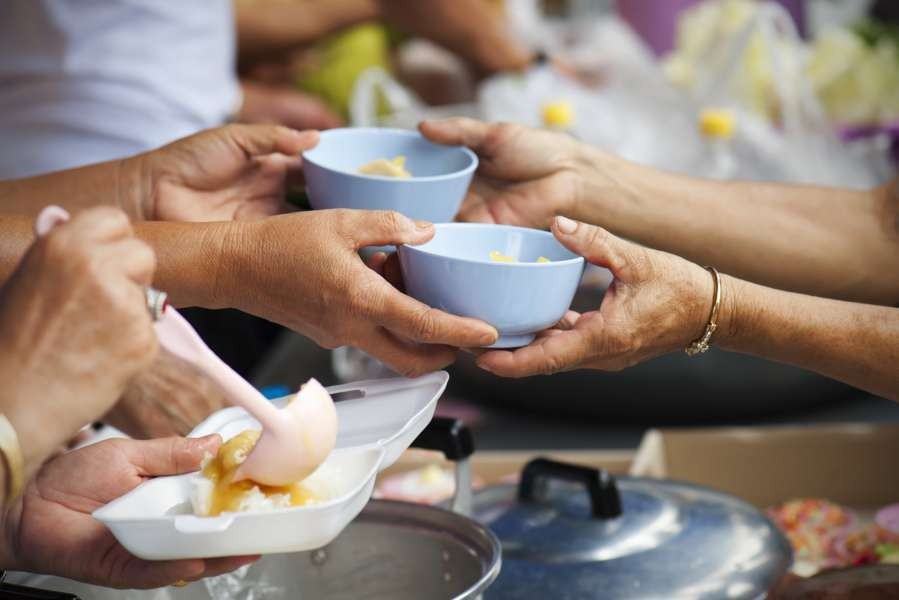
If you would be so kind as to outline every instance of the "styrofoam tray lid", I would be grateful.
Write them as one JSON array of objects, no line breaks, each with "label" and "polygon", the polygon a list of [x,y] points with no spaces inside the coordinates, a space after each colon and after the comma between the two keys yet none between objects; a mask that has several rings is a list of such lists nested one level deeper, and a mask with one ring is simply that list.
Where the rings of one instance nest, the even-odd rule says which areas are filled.
[{"label": "styrofoam tray lid", "polygon": [[[121,544],[134,555],[147,560],[166,560],[303,551],[318,548],[332,541],[359,513],[371,497],[377,473],[394,462],[422,431],[431,419],[449,378],[446,372],[438,372],[415,379],[402,378],[367,381],[327,388],[338,405],[338,444],[319,470],[334,478],[328,485],[332,495],[324,502],[305,506],[223,514],[215,517],[200,517],[191,513],[191,492],[198,473],[151,479],[94,512],[93,516],[106,525]],[[242,409],[233,407],[216,412],[190,433],[194,437],[217,433],[226,439],[259,424]],[[282,404],[288,400],[283,398],[274,402]]]},{"label": "styrofoam tray lid", "polygon": [[[421,432],[433,416],[437,401],[445,389],[450,376],[441,370],[415,379],[398,378],[362,381],[325,388],[335,401],[338,419],[337,449],[379,446],[385,448],[385,456],[380,469],[390,467]],[[215,412],[190,432],[189,437],[200,437],[217,432],[226,440],[249,428],[259,428],[260,424],[241,407],[232,407]],[[272,401],[280,408],[292,397],[286,396]]]}]

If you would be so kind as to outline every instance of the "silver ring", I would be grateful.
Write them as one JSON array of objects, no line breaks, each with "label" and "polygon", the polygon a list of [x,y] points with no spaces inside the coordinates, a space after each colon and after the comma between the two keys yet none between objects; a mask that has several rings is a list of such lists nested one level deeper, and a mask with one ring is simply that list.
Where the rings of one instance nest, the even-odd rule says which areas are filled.
[{"label": "silver ring", "polygon": [[167,295],[164,291],[157,290],[151,287],[147,287],[145,290],[147,307],[151,316],[154,321],[161,319],[164,314],[165,309],[167,305]]}]

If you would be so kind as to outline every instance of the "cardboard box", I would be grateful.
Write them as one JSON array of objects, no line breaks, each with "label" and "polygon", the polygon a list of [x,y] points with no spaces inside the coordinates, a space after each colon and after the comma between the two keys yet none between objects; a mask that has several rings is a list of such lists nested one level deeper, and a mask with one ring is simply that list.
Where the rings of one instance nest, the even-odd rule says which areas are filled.
[{"label": "cardboard box", "polygon": [[899,501],[899,425],[841,424],[832,426],[726,428],[714,429],[650,430],[645,434],[630,470],[633,475],[690,481],[732,494],[762,508],[798,497],[824,498],[857,509],[873,509]]},{"label": "cardboard box", "polygon": [[[689,481],[732,494],[762,508],[800,497],[824,498],[865,512],[899,501],[899,425],[837,424],[833,425],[798,427],[760,427],[648,430],[636,452],[595,450],[575,451],[538,450],[523,452],[479,451],[472,456],[472,473],[481,483],[492,484],[519,473],[524,464],[538,455],[567,462],[604,468],[613,473]],[[442,456],[436,453],[412,449],[381,475],[386,476],[435,463],[444,464]]]}]

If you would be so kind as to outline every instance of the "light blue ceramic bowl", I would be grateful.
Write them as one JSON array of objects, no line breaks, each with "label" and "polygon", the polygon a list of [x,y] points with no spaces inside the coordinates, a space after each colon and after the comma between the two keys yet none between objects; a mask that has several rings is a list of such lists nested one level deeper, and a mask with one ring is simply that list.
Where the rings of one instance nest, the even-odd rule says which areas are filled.
[{"label": "light blue ceramic bowl", "polygon": [[[556,324],[570,307],[584,268],[584,259],[563,247],[549,232],[518,227],[483,224],[447,223],[437,225],[433,240],[418,246],[400,245],[398,252],[407,293],[428,305],[456,315],[478,318],[496,327],[501,337],[492,347],[498,348],[517,347],[530,343],[538,332]],[[494,262],[489,259],[493,250],[521,261],[514,263]],[[547,257],[551,263],[535,263],[539,256]]]},{"label": "light blue ceramic bowl", "polygon": [[[395,129],[365,128],[343,128],[322,131],[319,144],[314,148],[303,153],[303,166],[310,205],[316,209],[348,208],[374,210],[394,210],[416,220],[425,220],[437,223],[452,221],[457,213],[478,163],[477,156],[467,148],[436,145],[426,140],[418,132]],[[390,159],[399,155],[406,156],[406,169],[414,176],[405,179],[359,174],[358,169],[365,164],[380,158]]]}]

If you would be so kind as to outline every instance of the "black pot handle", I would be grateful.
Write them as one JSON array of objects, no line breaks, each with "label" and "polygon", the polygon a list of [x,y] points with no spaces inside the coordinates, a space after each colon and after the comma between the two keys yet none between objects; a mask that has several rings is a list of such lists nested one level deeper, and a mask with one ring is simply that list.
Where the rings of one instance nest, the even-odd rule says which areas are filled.
[{"label": "black pot handle", "polygon": [[545,480],[557,479],[584,484],[590,496],[592,516],[599,519],[607,519],[619,516],[622,512],[620,496],[614,479],[606,470],[559,462],[544,458],[535,458],[525,465],[519,482],[518,497],[520,501],[531,502],[541,500],[546,490]]},{"label": "black pot handle", "polygon": [[443,453],[448,461],[458,461],[468,458],[474,451],[474,444],[472,435],[470,431],[461,420],[444,417],[435,417],[431,421],[417,438],[410,445],[417,448],[439,451]]},{"label": "black pot handle", "polygon": [[21,586],[5,583],[0,583],[0,598],[7,600],[80,600],[77,596],[71,594]]}]

